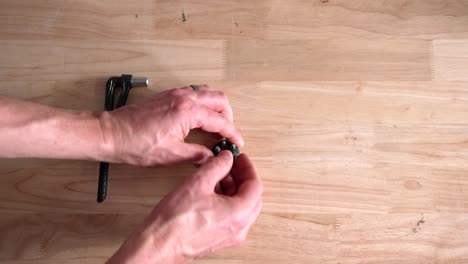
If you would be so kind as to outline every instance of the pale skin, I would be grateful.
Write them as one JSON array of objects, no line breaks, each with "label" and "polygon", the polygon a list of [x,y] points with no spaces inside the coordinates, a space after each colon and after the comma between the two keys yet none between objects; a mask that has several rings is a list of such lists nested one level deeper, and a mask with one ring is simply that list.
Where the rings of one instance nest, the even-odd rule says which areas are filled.
[{"label": "pale skin", "polygon": [[223,151],[215,158],[209,149],[202,145],[185,143],[184,139],[192,129],[199,128],[208,132],[216,133],[243,147],[244,142],[239,132],[234,127],[232,110],[226,95],[203,85],[199,91],[194,91],[189,87],[169,90],[151,97],[148,101],[138,105],[129,105],[110,112],[71,111],[8,98],[0,96],[0,157],[7,158],[32,157],[43,158],[77,159],[131,164],[141,166],[155,166],[173,164],[183,162],[192,162],[201,165],[194,174],[188,176],[183,183],[161,200],[146,219],[127,239],[116,253],[106,263],[139,263],[146,264],[169,263],[188,263],[195,259],[220,249],[237,245],[244,241],[250,228],[255,221],[261,209],[262,184],[253,164],[247,155],[243,155],[234,163],[231,152]]}]

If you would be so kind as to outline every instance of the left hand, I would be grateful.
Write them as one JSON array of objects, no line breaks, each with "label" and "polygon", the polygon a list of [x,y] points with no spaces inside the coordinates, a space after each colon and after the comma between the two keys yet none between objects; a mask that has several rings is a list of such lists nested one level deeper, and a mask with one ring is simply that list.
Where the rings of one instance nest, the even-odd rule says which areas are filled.
[{"label": "left hand", "polygon": [[187,87],[169,90],[158,94],[152,97],[147,101],[139,105],[128,105],[110,112],[104,112],[99,116],[104,140],[111,146],[108,157],[105,157],[104,161],[123,163],[145,166],[166,165],[186,161],[202,164],[213,155],[209,148],[201,145],[185,143],[184,140],[192,128],[200,128],[208,132],[217,133],[241,147],[244,143],[239,132],[234,128],[232,110],[227,98],[222,92],[212,90],[207,86],[201,86],[200,90],[194,91],[191,87]]}]

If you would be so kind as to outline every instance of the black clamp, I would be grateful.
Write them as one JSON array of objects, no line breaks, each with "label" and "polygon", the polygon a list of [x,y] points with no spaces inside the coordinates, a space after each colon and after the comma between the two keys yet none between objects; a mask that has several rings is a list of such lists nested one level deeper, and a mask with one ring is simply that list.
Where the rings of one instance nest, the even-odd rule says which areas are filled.
[{"label": "black clamp", "polygon": [[[119,77],[110,77],[106,84],[105,99],[105,104],[104,106],[106,111],[111,111],[115,109],[119,108],[125,105],[131,88],[140,87],[148,87],[148,78],[144,77],[135,77],[128,74],[124,74]],[[106,198],[107,192],[109,163],[105,162],[101,162],[99,169],[99,176],[97,196],[97,202],[99,203],[103,202]],[[121,88],[119,98],[116,105],[114,102],[115,97],[117,88]]]}]

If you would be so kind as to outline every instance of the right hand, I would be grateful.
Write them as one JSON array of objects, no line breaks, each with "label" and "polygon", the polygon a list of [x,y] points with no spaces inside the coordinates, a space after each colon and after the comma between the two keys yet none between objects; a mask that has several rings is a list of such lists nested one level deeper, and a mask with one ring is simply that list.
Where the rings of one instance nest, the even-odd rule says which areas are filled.
[{"label": "right hand", "polygon": [[[138,263],[145,264],[168,263],[186,263],[219,249],[237,245],[244,241],[251,226],[255,221],[261,210],[261,204],[262,184],[253,164],[246,155],[242,154],[230,170],[233,163],[232,154],[228,151],[223,151],[216,157],[212,158],[189,177],[175,190],[166,196],[154,209],[140,228],[133,233],[111,259],[107,263]],[[235,190],[232,195],[218,194],[215,190],[216,184],[228,175],[234,180]]]}]

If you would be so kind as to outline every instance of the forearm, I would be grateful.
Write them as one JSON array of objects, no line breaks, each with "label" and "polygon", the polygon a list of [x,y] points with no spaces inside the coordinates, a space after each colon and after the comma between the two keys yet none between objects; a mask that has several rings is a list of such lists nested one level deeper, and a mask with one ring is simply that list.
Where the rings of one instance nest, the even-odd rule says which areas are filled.
[{"label": "forearm", "polygon": [[105,264],[125,264],[129,263],[152,264],[184,264],[192,262],[180,252],[178,252],[175,245],[180,244],[178,241],[180,237],[177,232],[180,227],[172,227],[172,225],[159,219],[160,220],[147,221],[130,235],[123,244],[111,258]]},{"label": "forearm", "polygon": [[108,160],[112,149],[112,139],[106,138],[102,132],[101,124],[98,114],[88,111],[75,111],[60,109],[28,102],[13,99],[0,96],[0,157],[16,158],[23,157],[98,160]]}]

